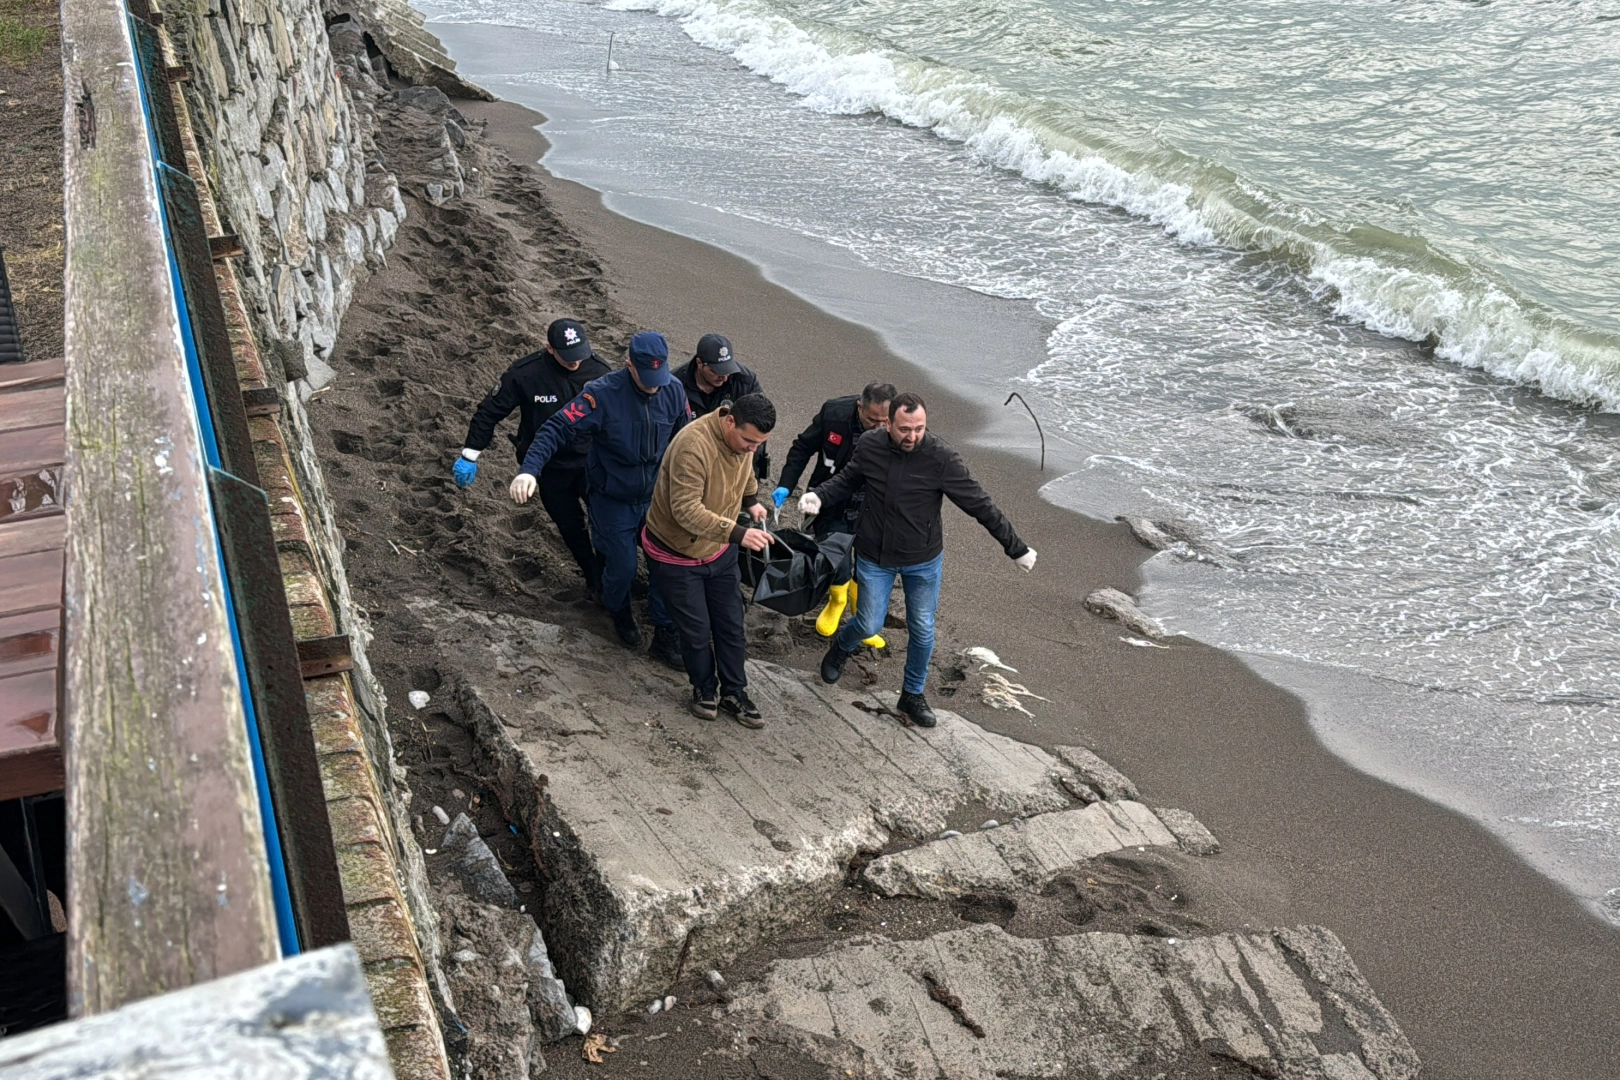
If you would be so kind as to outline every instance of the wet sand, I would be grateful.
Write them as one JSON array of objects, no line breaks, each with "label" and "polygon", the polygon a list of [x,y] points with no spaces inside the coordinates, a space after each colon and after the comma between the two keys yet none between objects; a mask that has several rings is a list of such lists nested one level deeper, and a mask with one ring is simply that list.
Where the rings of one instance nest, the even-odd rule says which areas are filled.
[{"label": "wet sand", "polygon": [[[1085,613],[1082,598],[1103,585],[1134,591],[1146,551],[1122,527],[1082,518],[1042,500],[1038,488],[1057,475],[1019,457],[968,446],[990,417],[893,354],[866,328],[840,320],[765,280],[757,267],[724,251],[612,214],[589,188],[547,177],[544,185],[556,208],[604,266],[610,294],[634,324],[663,330],[679,353],[707,331],[725,332],[776,403],[783,421],[773,445],[774,468],[820,401],[882,377],[928,398],[931,429],[964,450],[974,471],[1041,557],[1033,574],[1022,575],[973,521],[947,510],[947,557],[939,624],[946,640],[992,646],[1048,704],[1034,703],[1035,721],[959,699],[949,706],[993,729],[1043,745],[1081,740],[1136,780],[1150,804],[1185,806],[1211,827],[1225,847],[1213,876],[1228,899],[1267,923],[1322,923],[1338,933],[1415,1045],[1431,1078],[1615,1077],[1620,1068],[1620,936],[1472,821],[1358,772],[1327,753],[1312,733],[1301,703],[1219,650],[1185,642],[1164,651],[1126,646],[1119,626]],[[535,162],[545,150],[537,114],[512,103],[461,106],[517,161]]]}]

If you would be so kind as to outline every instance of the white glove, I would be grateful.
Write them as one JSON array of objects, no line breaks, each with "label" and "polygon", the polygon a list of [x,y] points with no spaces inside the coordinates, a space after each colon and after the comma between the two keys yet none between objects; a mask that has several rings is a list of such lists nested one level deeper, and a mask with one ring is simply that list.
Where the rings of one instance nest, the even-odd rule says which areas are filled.
[{"label": "white glove", "polygon": [[520,505],[525,504],[537,491],[537,479],[534,475],[526,473],[519,473],[512,482],[509,488],[509,493],[514,502]]},{"label": "white glove", "polygon": [[803,515],[812,516],[819,514],[822,507],[822,501],[819,495],[812,492],[808,492],[799,499],[799,509]]},{"label": "white glove", "polygon": [[1029,548],[1025,553],[1014,560],[1016,565],[1025,572],[1031,571],[1036,562],[1037,554],[1034,548]]}]

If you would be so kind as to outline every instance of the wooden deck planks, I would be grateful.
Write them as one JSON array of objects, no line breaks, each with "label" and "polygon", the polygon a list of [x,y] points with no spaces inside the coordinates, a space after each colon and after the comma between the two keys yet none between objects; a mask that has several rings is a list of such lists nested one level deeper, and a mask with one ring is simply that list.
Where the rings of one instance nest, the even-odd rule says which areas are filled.
[{"label": "wooden deck planks", "polygon": [[59,735],[62,608],[66,526],[61,485],[65,455],[65,363],[60,359],[0,365],[0,801],[62,789],[64,781]]},{"label": "wooden deck planks", "polygon": [[65,397],[61,386],[50,387],[26,386],[6,392],[3,399],[4,405],[0,410],[0,431],[11,431],[20,429],[53,426],[60,429],[65,422]]},{"label": "wooden deck planks", "polygon": [[53,383],[61,384],[65,376],[65,361],[61,358],[23,363],[0,364],[0,392]]},{"label": "wooden deck planks", "polygon": [[0,558],[64,548],[66,540],[66,516],[61,513],[0,525]]},{"label": "wooden deck planks", "polygon": [[[65,433],[63,425],[56,424],[0,432],[0,476],[20,474],[44,468],[59,468],[65,458]],[[4,408],[6,394],[0,393],[0,409]]]},{"label": "wooden deck planks", "polygon": [[18,614],[0,615],[0,678],[43,670],[55,673],[59,661],[61,616],[59,606]]},{"label": "wooden deck planks", "polygon": [[55,672],[51,671],[38,671],[0,679],[0,761],[13,753],[35,751],[41,743],[54,743],[54,728],[57,712]]},{"label": "wooden deck planks", "polygon": [[48,550],[0,558],[0,616],[57,607],[61,605],[63,574],[63,552],[59,550]]},{"label": "wooden deck planks", "polygon": [[64,787],[60,734],[60,674],[65,518],[61,514],[0,525],[0,800],[47,793]]}]

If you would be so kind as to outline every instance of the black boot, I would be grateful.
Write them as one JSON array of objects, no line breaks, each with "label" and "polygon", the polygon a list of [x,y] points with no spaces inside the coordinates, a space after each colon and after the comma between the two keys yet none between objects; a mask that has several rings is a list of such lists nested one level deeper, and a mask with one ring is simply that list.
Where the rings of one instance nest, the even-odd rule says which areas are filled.
[{"label": "black boot", "polygon": [[919,728],[932,728],[936,726],[937,720],[935,714],[921,693],[911,693],[901,692],[898,703],[898,711],[907,716]]},{"label": "black boot", "polygon": [[820,674],[823,681],[828,684],[836,684],[840,679],[846,664],[852,654],[841,649],[835,640],[821,662]]},{"label": "black boot", "polygon": [[625,645],[633,648],[640,645],[642,638],[641,632],[633,617],[630,606],[626,605],[622,610],[610,612],[614,627],[621,640]]},{"label": "black boot", "polygon": [[673,625],[655,626],[648,653],[649,657],[679,672],[685,672],[685,667],[681,651],[681,640],[678,628]]}]

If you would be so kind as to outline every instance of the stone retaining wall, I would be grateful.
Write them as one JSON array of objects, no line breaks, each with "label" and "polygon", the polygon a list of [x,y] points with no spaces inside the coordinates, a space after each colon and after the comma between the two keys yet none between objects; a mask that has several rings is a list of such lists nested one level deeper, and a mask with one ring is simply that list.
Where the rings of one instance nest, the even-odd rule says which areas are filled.
[{"label": "stone retaining wall", "polygon": [[326,361],[360,269],[379,265],[405,212],[394,178],[375,150],[365,106],[335,65],[320,0],[172,0],[164,6],[165,27],[190,78],[185,94],[224,227],[239,238],[245,254],[239,264],[242,292],[261,342],[285,342],[286,373],[306,396],[332,377]]}]

